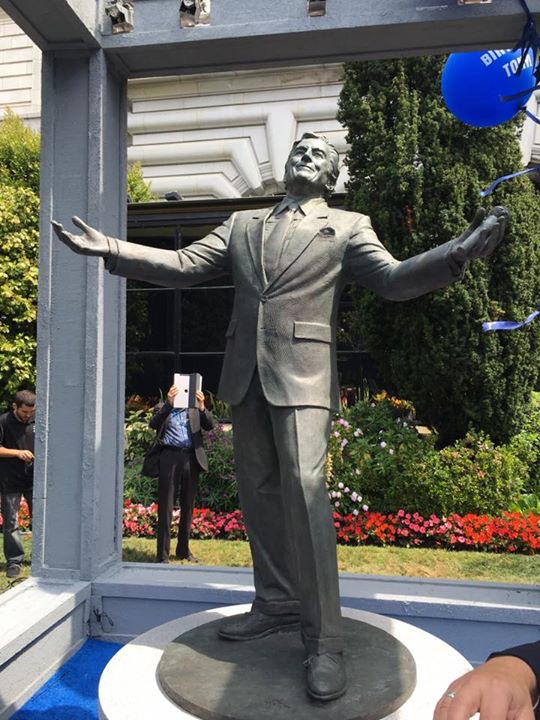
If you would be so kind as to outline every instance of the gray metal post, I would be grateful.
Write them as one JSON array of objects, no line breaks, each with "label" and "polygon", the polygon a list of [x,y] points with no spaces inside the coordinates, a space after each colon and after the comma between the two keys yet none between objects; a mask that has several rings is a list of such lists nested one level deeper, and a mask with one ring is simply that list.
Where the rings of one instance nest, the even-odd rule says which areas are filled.
[{"label": "gray metal post", "polygon": [[33,575],[91,580],[121,557],[122,433],[124,380],[125,293],[124,282],[105,273],[102,261],[75,256],[52,237],[50,222],[52,217],[71,227],[71,214],[77,214],[110,235],[123,237],[126,223],[126,83],[111,71],[102,50],[79,52],[45,52],[43,66],[41,238],[38,337],[38,415],[37,419]]}]

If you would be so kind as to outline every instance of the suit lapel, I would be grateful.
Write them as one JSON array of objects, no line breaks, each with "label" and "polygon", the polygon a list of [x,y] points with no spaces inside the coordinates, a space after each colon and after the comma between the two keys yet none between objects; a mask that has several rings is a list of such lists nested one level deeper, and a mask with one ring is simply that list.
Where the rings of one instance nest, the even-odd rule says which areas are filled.
[{"label": "suit lapel", "polygon": [[263,288],[266,284],[266,278],[264,273],[262,260],[263,250],[265,223],[267,217],[272,212],[274,208],[264,208],[266,209],[257,210],[253,216],[248,222],[246,228],[248,249],[256,272]]},{"label": "suit lapel", "polygon": [[198,432],[200,429],[200,419],[199,410],[192,408],[188,408],[188,416],[191,432],[194,433]]},{"label": "suit lapel", "polygon": [[327,224],[328,218],[328,206],[325,204],[318,205],[299,222],[293,234],[289,239],[287,248],[282,259],[282,266],[268,287],[274,286],[289,269],[293,265],[298,261],[317,236],[322,228]]}]

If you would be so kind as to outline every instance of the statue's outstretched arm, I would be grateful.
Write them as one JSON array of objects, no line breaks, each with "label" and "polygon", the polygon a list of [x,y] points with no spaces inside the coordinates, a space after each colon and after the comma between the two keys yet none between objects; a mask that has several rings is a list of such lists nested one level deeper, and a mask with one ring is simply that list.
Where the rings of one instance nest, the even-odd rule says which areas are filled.
[{"label": "statue's outstretched arm", "polygon": [[80,235],[73,234],[66,231],[61,224],[53,220],[51,223],[58,238],[68,247],[76,253],[89,256],[107,257],[110,252],[110,246],[109,239],[102,233],[86,224],[76,216],[72,218],[73,223],[83,231]]},{"label": "statue's outstretched arm", "polygon": [[509,213],[504,207],[495,207],[487,215],[484,209],[478,210],[471,224],[460,236],[430,250],[402,261],[396,260],[382,245],[373,231],[368,218],[364,215],[356,227],[357,231],[351,240],[346,256],[346,267],[351,279],[389,300],[401,301],[411,299],[444,287],[461,278],[468,262],[478,258],[488,258],[503,239]]}]

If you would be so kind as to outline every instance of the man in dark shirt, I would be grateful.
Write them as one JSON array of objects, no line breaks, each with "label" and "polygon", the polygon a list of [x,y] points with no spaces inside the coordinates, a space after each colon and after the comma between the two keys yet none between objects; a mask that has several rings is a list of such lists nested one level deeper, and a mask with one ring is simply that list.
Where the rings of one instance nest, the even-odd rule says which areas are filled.
[{"label": "man in dark shirt", "polygon": [[8,578],[15,578],[20,575],[24,552],[18,525],[18,515],[22,496],[26,499],[30,514],[32,510],[33,467],[34,455],[34,416],[36,397],[32,391],[22,390],[15,394],[11,410],[0,416],[0,476],[1,510],[3,521],[3,547],[6,560],[6,574]]}]

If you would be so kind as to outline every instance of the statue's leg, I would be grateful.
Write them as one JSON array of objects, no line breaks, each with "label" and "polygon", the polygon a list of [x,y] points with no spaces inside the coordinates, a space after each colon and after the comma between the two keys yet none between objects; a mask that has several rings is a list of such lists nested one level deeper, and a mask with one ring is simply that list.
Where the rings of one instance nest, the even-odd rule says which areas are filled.
[{"label": "statue's leg", "polygon": [[253,607],[267,614],[283,614],[298,613],[299,608],[296,586],[296,570],[289,537],[286,532],[286,528],[280,483],[279,463],[274,441],[269,407],[263,395],[257,373],[242,403],[232,408],[236,473],[240,499],[253,559],[256,597]]},{"label": "statue's leg", "polygon": [[310,407],[292,408],[273,407],[271,411],[274,436],[279,455],[283,504],[287,513],[287,533],[291,540],[298,568],[298,586],[303,642],[309,654],[334,653],[341,652],[343,646],[336,549],[336,537],[326,488],[324,471],[332,413],[328,409]]}]

